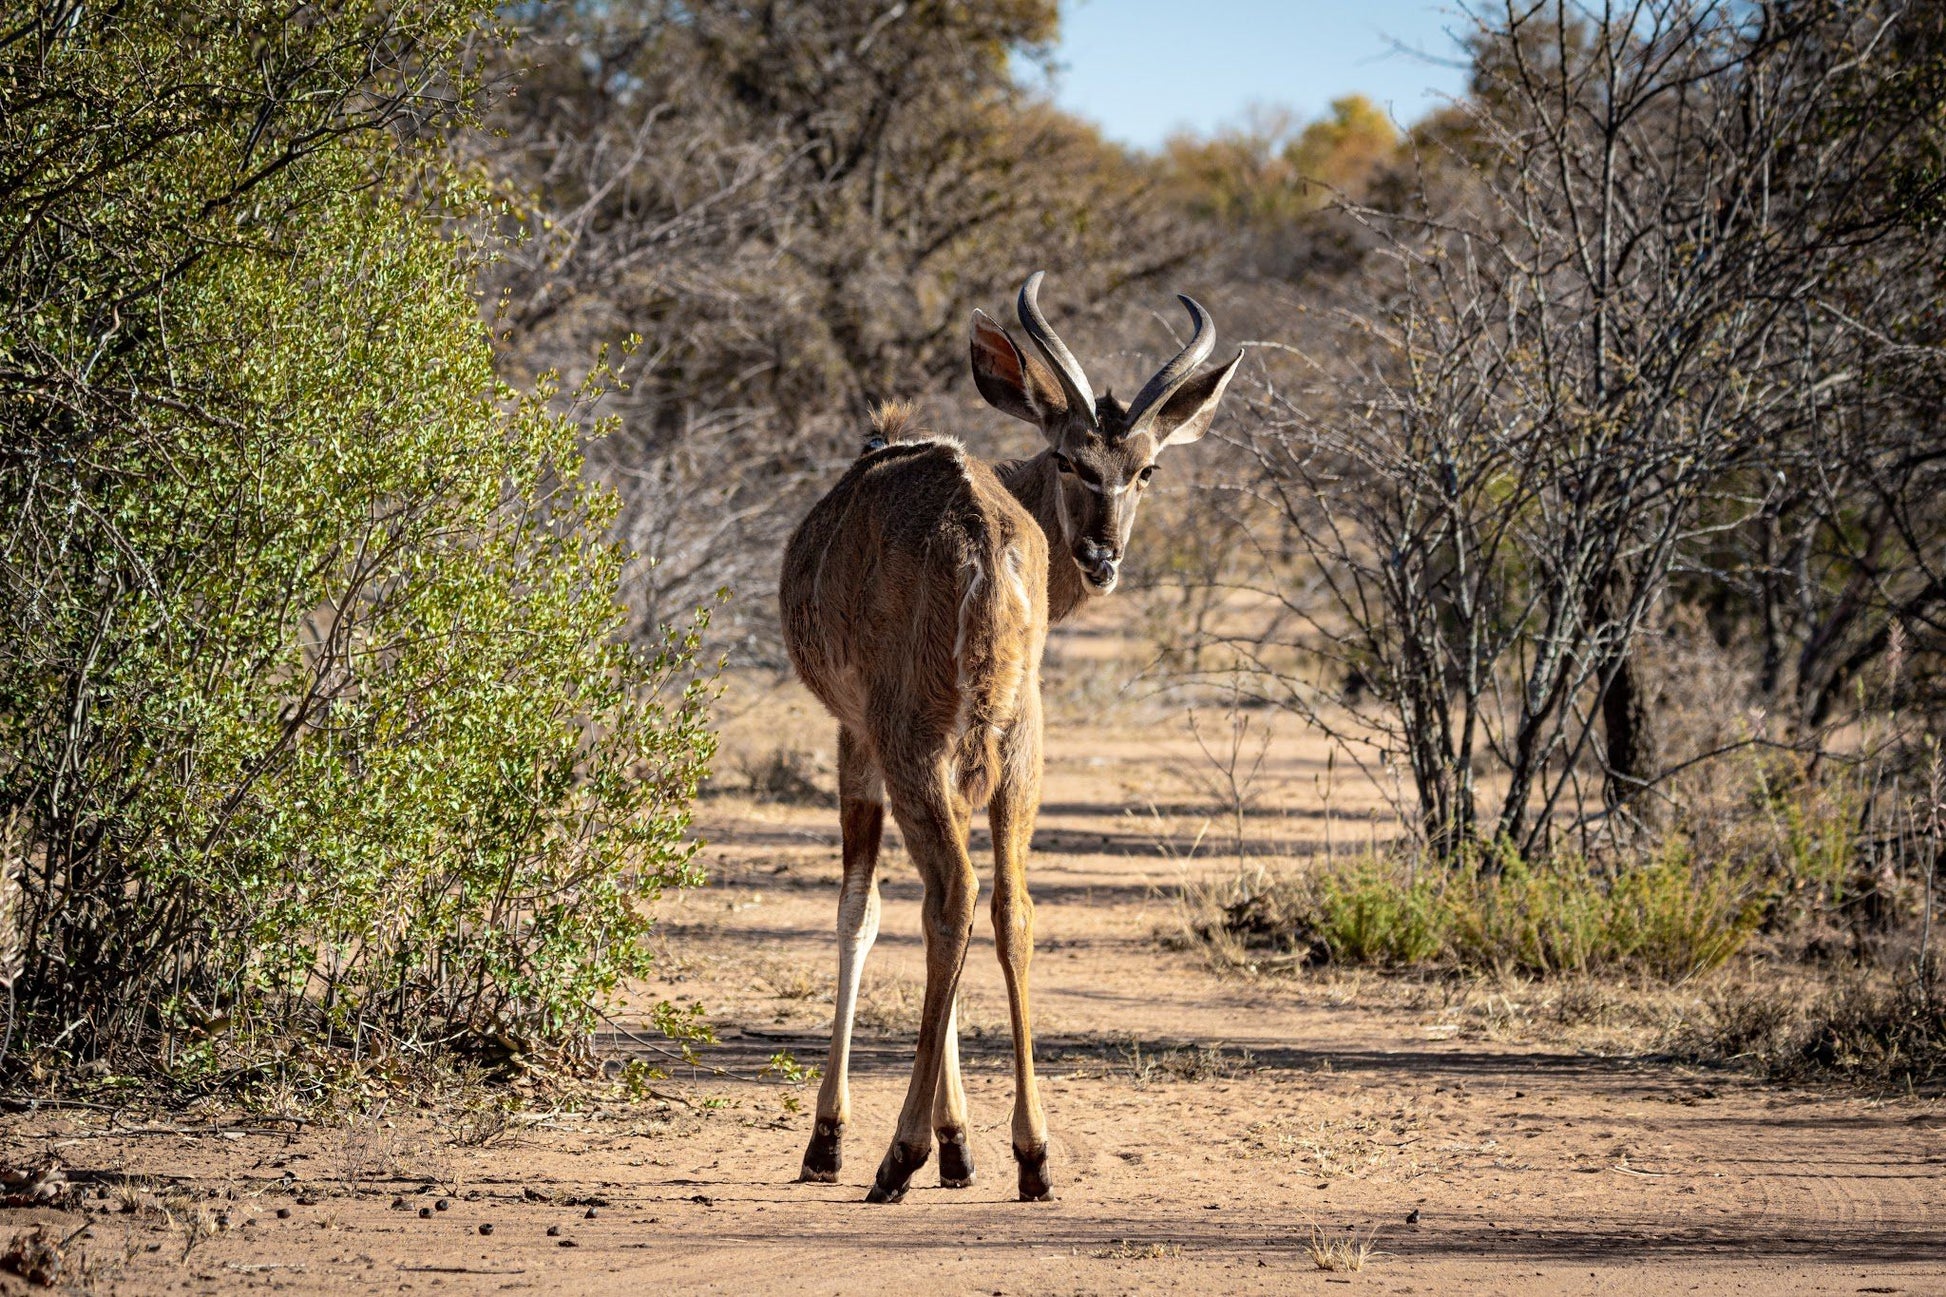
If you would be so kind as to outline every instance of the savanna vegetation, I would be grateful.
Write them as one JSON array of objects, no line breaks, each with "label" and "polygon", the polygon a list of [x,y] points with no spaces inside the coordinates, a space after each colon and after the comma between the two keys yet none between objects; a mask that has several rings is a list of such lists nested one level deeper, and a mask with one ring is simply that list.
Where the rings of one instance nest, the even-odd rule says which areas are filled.
[{"label": "savanna vegetation", "polygon": [[499,204],[442,143],[476,105],[491,14],[483,5],[224,6],[10,5],[0,26],[0,226],[0,496],[0,828],[11,942],[6,1066],[18,1077],[162,1069],[187,1082],[241,1084],[314,1073],[344,1059],[397,1067],[456,1053],[490,1064],[579,1048],[603,997],[646,964],[640,940],[656,890],[687,878],[686,809],[709,748],[692,624],[629,642],[619,593],[629,553],[611,537],[616,497],[584,472],[580,408],[596,391],[506,387],[474,291],[484,245],[469,235]]},{"label": "savanna vegetation", "polygon": [[[1359,850],[1272,861],[1186,899],[1194,939],[1229,967],[1369,966],[1464,976],[1619,974],[1679,982],[1753,959],[1819,970],[1830,994],[1736,1013],[1698,1050],[1933,1075],[1946,1059],[1934,934],[1946,788],[1938,737],[1946,710],[1946,332],[1946,14],[1916,0],[1648,0],[1621,13],[1569,4],[1483,6],[1466,32],[1467,91],[1421,121],[1399,123],[1355,96],[1308,123],[1266,108],[1226,132],[1132,153],[1034,90],[1061,16],[1054,0],[224,6],[13,0],[0,15],[0,845],[10,914],[8,1071],[46,1080],[85,1062],[230,1083],[359,1060],[573,1061],[612,991],[642,970],[656,894],[693,878],[686,809],[710,756],[707,663],[776,670],[775,556],[804,507],[850,458],[874,402],[911,397],[943,424],[970,407],[964,323],[1044,268],[1061,318],[1111,370],[1174,348],[1154,304],[1187,287],[1251,353],[1216,434],[1158,483],[1128,575],[1148,651],[1127,672],[1209,716],[1287,715],[1333,737],[1339,768],[1392,795],[1397,824]],[[1210,800],[1245,833],[1237,748],[1215,745]]]}]

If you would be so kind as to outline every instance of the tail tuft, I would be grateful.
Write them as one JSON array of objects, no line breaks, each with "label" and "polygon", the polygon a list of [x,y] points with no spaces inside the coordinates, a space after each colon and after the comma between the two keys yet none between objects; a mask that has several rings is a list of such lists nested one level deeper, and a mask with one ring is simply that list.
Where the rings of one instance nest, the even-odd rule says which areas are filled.
[{"label": "tail tuft", "polygon": [[954,756],[958,790],[970,806],[978,807],[987,804],[997,783],[1001,757],[999,747],[1000,728],[996,726],[975,721],[960,735]]},{"label": "tail tuft", "polygon": [[915,403],[901,400],[889,400],[877,406],[870,417],[871,432],[864,444],[861,453],[868,453],[909,438],[918,431],[918,412]]}]

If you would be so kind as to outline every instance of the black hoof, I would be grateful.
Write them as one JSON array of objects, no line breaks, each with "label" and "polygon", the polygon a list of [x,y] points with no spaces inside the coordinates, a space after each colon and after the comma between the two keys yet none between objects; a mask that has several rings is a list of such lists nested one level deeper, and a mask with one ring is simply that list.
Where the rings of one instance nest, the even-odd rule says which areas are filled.
[{"label": "black hoof", "polygon": [[1047,1150],[1044,1146],[1040,1149],[1030,1151],[1014,1150],[1014,1156],[1018,1165],[1019,1183],[1019,1200],[1024,1201],[1051,1201],[1053,1197],[1047,1173]]},{"label": "black hoof", "polygon": [[912,1176],[923,1166],[930,1156],[930,1147],[925,1145],[914,1148],[904,1146],[895,1141],[888,1151],[877,1172],[873,1186],[868,1193],[866,1201],[872,1203],[896,1203],[904,1197],[909,1187]]},{"label": "black hoof", "polygon": [[947,1188],[959,1188],[971,1186],[975,1180],[975,1170],[964,1130],[938,1130],[940,1185]]},{"label": "black hoof", "polygon": [[835,1183],[842,1166],[842,1125],[836,1122],[818,1121],[804,1156],[799,1177],[799,1182],[822,1183]]}]

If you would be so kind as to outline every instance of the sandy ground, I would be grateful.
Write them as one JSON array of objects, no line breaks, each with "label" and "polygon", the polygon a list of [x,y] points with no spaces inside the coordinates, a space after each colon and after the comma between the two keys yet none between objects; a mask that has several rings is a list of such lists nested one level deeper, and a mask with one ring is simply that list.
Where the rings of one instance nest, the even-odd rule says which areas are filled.
[{"label": "sandy ground", "polygon": [[[854,1116],[842,1184],[794,1184],[814,1091],[759,1073],[778,1051],[820,1064],[830,1012],[837,848],[835,811],[717,796],[699,808],[713,883],[665,905],[664,979],[633,997],[701,1000],[723,1041],[692,1071],[614,1032],[607,1047],[669,1068],[649,1098],[533,1112],[510,1123],[391,1107],[340,1127],[174,1117],[132,1134],[145,1118],[90,1109],[44,1110],[0,1118],[7,1165],[58,1159],[82,1188],[75,1209],[14,1208],[1,1225],[67,1237],[67,1274],[102,1292],[558,1292],[1039,1293],[1371,1291],[1389,1293],[1946,1292],[1946,1105],[1935,1098],[1771,1088],[1744,1077],[1482,1031],[1430,995],[1362,996],[1355,981],[1219,977],[1190,952],[1166,948],[1179,883],[1236,869],[1237,846],[1196,797],[1195,745],[1175,718],[1125,713],[1116,721],[1062,725],[1050,742],[1050,778],[1033,871],[1040,938],[1034,972],[1038,1045],[1053,1140],[1054,1203],[1018,1204],[1006,1141],[1011,1081],[1002,987],[983,913],[968,966],[962,1014],[978,1183],[947,1191],[927,1167],[902,1205],[861,1203],[904,1090],[921,972],[916,877],[894,842],[886,857],[884,930],[866,980],[853,1072]],[[1321,747],[1278,740],[1241,855],[1304,853],[1323,840]],[[740,740],[830,745],[807,701],[743,713]],[[1319,1244],[1363,1245],[1372,1252],[1358,1271],[1322,1270],[1311,1255]],[[1356,841],[1368,799],[1339,789],[1331,832]]]}]

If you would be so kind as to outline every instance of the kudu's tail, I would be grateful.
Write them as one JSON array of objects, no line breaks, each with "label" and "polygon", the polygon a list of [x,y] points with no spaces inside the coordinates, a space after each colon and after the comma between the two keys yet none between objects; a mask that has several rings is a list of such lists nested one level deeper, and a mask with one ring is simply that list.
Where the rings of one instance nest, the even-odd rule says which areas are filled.
[{"label": "kudu's tail", "polygon": [[918,414],[916,405],[908,401],[892,400],[881,403],[874,408],[870,420],[870,430],[861,448],[861,454],[867,454],[906,439],[918,432]]},{"label": "kudu's tail", "polygon": [[999,779],[1002,757],[999,742],[1016,715],[1028,668],[1031,610],[1019,546],[993,540],[978,546],[962,567],[955,655],[957,660],[962,724],[953,758],[959,791],[976,808],[989,800]]}]

